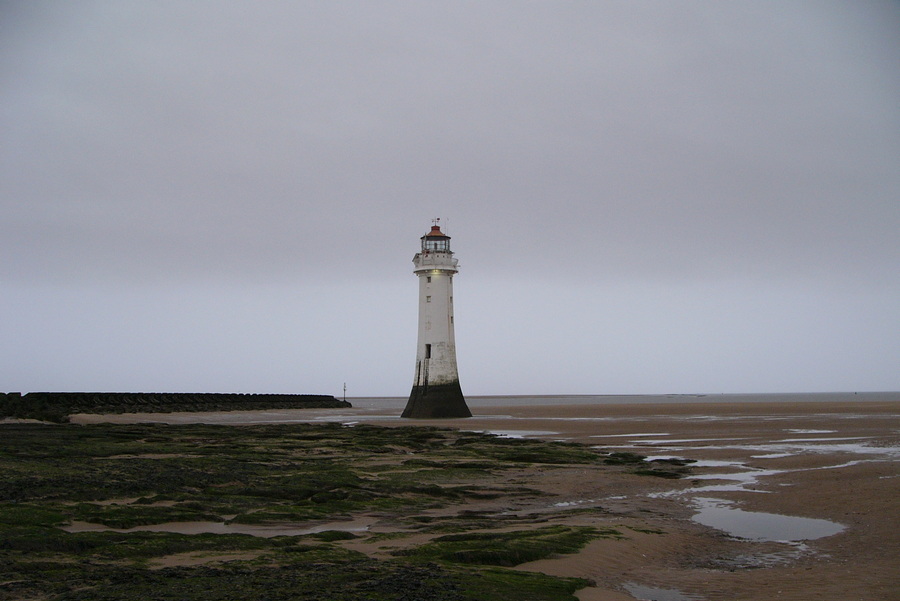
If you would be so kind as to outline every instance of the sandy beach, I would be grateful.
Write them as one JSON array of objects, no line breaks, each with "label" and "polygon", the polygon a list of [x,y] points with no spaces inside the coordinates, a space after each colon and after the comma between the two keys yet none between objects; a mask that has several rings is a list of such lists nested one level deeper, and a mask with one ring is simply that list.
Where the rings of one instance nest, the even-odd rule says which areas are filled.
[{"label": "sandy beach", "polygon": [[[629,533],[624,540],[598,539],[576,554],[521,565],[518,569],[590,579],[595,585],[577,593],[583,601],[620,601],[632,599],[689,600],[845,599],[880,601],[900,598],[900,405],[893,396],[882,402],[686,403],[472,407],[475,417],[466,420],[414,421],[394,418],[390,411],[368,409],[261,412],[254,414],[185,414],[78,416],[75,421],[241,423],[239,419],[277,422],[337,420],[392,426],[427,425],[494,432],[499,434],[579,442],[611,451],[637,453],[662,462],[692,461],[689,474],[679,480],[625,474],[602,475],[582,466],[560,469],[526,468],[516,477],[557,497],[554,508],[594,509],[553,514],[552,522],[618,528]],[[466,504],[466,511],[538,512],[539,507],[483,500]],[[361,548],[375,555],[383,551]]]}]

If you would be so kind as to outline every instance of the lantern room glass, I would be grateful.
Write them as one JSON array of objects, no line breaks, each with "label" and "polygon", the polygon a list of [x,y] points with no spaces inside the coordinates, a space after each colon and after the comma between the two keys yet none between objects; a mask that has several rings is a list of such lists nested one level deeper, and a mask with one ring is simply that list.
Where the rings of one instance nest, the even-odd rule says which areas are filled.
[{"label": "lantern room glass", "polygon": [[425,237],[423,240],[423,250],[427,252],[450,252],[449,238],[444,237],[438,238]]}]

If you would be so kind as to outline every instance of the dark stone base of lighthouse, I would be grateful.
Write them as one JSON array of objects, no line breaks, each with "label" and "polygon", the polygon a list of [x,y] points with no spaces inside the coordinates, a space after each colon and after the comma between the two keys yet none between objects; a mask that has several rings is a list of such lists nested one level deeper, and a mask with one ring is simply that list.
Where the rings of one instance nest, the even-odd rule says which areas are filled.
[{"label": "dark stone base of lighthouse", "polygon": [[410,397],[401,417],[406,418],[430,419],[449,418],[465,418],[473,416],[467,406],[459,382],[450,384],[419,386],[413,386]]}]

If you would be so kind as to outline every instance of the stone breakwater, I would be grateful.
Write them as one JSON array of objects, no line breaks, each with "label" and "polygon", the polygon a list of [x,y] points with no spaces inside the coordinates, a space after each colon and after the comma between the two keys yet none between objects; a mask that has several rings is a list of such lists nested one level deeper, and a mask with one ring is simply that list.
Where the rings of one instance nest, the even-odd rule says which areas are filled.
[{"label": "stone breakwater", "polygon": [[0,417],[41,419],[51,421],[65,421],[68,415],[83,413],[103,414],[110,413],[139,413],[264,410],[269,409],[338,408],[352,407],[350,403],[329,395],[287,394],[194,393],[40,392],[25,393],[0,393]]}]

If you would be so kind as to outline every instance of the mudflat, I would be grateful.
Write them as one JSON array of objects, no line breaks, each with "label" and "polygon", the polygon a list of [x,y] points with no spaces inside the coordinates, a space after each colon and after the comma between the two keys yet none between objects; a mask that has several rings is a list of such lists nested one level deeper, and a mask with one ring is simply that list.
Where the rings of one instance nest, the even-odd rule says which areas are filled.
[{"label": "mudflat", "polygon": [[[534,527],[590,528],[619,535],[596,537],[576,550],[516,565],[516,570],[583,579],[591,584],[575,592],[578,599],[618,601],[629,599],[693,600],[846,599],[880,601],[900,598],[900,403],[892,400],[865,402],[598,404],[472,408],[474,417],[462,420],[401,420],[381,411],[350,410],[346,413],[313,410],[244,417],[285,422],[334,420],[390,426],[429,426],[496,433],[506,437],[577,442],[595,448],[611,461],[605,465],[523,461],[493,484],[531,489],[542,494],[476,495],[432,509],[416,510],[423,521],[463,515],[478,517],[482,531],[498,533],[530,523]],[[436,535],[409,529],[408,523],[386,514],[369,514],[368,531],[379,536],[341,542],[346,548],[376,558],[428,543]],[[78,416],[78,422],[239,422],[238,415],[161,414],[157,415]],[[408,456],[382,456],[381,461],[406,461]],[[609,470],[618,459],[629,469]]]}]

